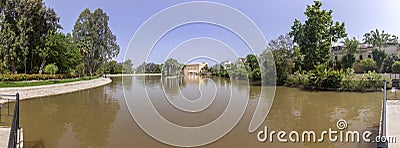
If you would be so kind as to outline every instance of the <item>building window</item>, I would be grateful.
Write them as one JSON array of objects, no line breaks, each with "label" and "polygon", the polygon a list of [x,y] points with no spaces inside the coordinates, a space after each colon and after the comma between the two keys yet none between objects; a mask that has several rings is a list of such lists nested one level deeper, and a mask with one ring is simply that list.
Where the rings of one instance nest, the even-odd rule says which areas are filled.
[{"label": "building window", "polygon": [[371,55],[368,55],[368,58],[372,58]]},{"label": "building window", "polygon": [[363,60],[363,56],[361,54],[359,57],[360,60]]},{"label": "building window", "polygon": [[335,56],[335,60],[338,60],[338,58],[339,57]]}]

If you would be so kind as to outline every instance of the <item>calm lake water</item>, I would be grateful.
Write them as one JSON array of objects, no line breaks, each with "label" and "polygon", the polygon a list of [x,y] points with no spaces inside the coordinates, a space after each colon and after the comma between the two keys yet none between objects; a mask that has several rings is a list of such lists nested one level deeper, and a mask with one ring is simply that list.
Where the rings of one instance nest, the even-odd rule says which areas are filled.
[{"label": "calm lake water", "polygon": [[[160,77],[125,77],[126,81],[122,82],[121,78],[114,78],[111,84],[103,87],[62,95],[22,101],[20,110],[21,124],[24,130],[25,147],[43,147],[50,148],[59,147],[63,148],[78,147],[91,147],[95,148],[100,147],[120,148],[127,147],[171,147],[152,138],[142,131],[131,117],[125,102],[122,87],[129,88],[140,85],[146,80],[147,89],[154,105],[163,117],[174,123],[187,126],[194,126],[203,125],[216,119],[224,110],[228,102],[230,91],[219,91],[216,99],[207,110],[198,114],[188,114],[177,110],[166,100],[163,92]],[[213,147],[217,148],[226,147],[236,148],[251,147],[261,148],[270,147],[300,148],[307,147],[315,148],[336,147],[351,148],[376,147],[376,144],[358,143],[332,143],[327,141],[322,143],[278,143],[278,141],[261,143],[257,141],[257,132],[265,126],[272,130],[297,131],[311,130],[320,131],[336,128],[336,122],[340,119],[345,119],[349,125],[347,130],[356,130],[361,131],[370,130],[376,133],[379,125],[382,93],[319,92],[304,91],[296,88],[277,87],[274,101],[269,114],[262,127],[254,133],[248,133],[249,122],[256,106],[260,93],[261,87],[255,84],[250,86],[250,92],[239,81],[231,82],[227,79],[219,78],[212,78],[217,88],[224,88],[231,83],[233,95],[249,95],[249,105],[241,121],[231,132],[219,140],[203,147]],[[169,82],[164,84],[165,92],[169,95],[173,96],[179,93],[179,86],[182,94],[189,98],[196,98],[200,96],[198,88],[202,78],[184,79],[179,81],[179,85]],[[140,93],[133,97],[146,97]]]}]

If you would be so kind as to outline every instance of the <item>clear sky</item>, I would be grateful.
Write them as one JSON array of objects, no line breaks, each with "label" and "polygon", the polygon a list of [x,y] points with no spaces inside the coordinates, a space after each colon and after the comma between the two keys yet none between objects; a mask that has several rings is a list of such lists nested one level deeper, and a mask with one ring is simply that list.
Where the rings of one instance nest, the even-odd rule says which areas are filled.
[{"label": "clear sky", "polygon": [[[54,8],[57,13],[61,18],[61,24],[64,28],[63,32],[67,33],[72,31],[74,24],[81,11],[88,7],[92,11],[98,8],[103,9],[110,17],[110,28],[117,37],[117,41],[121,48],[121,54],[115,59],[121,62],[124,58],[124,53],[128,46],[130,40],[135,32],[147,19],[161,10],[174,5],[189,1],[187,0],[44,0],[47,6]],[[323,9],[332,9],[334,20],[346,23],[346,29],[350,37],[355,37],[361,40],[364,33],[376,28],[400,36],[400,0],[323,0]],[[274,39],[280,35],[289,32],[294,19],[299,19],[304,21],[305,17],[303,13],[308,5],[314,4],[312,0],[254,0],[248,1],[230,0],[212,0],[215,2],[226,4],[239,10],[252,19],[268,40]],[[194,24],[189,26],[183,26],[175,30],[168,35],[169,39],[159,43],[155,48],[159,54],[151,56],[151,60],[158,63],[162,62],[165,55],[177,45],[181,42],[196,37],[210,37],[218,39],[237,49],[245,49],[238,51],[239,56],[245,56],[248,52],[245,45],[236,39],[227,31],[211,25],[203,24]],[[138,62],[133,64],[137,66]]]}]

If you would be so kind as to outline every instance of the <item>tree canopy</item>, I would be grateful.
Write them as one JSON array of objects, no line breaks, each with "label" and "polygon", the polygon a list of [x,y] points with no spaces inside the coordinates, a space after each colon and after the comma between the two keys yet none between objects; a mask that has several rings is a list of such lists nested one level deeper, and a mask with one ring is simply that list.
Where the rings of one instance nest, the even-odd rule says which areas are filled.
[{"label": "tree canopy", "polygon": [[331,43],[335,42],[339,39],[347,36],[344,23],[336,22],[332,21],[332,10],[329,11],[321,9],[322,3],[319,1],[314,1],[314,5],[308,6],[304,14],[306,15],[306,21],[303,23],[296,19],[292,27],[290,34],[294,39],[294,42],[299,46],[301,54],[303,55],[303,63],[308,63],[303,65],[304,69],[309,70],[314,69],[316,65],[327,63],[330,59],[331,55],[330,50]]},{"label": "tree canopy", "polygon": [[93,13],[88,9],[86,9],[81,12],[76,22],[73,31],[73,38],[80,48],[83,58],[83,62],[86,68],[86,71],[90,73],[91,75],[99,69],[103,65],[108,61],[115,57],[119,54],[120,48],[116,41],[116,36],[112,32],[108,25],[109,17],[102,9],[96,9]]}]

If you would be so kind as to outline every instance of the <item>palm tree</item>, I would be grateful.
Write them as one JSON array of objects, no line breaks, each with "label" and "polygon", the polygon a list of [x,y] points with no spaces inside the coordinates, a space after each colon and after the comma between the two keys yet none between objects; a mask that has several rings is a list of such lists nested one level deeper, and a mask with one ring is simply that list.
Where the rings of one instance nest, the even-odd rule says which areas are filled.
[{"label": "palm tree", "polygon": [[386,33],[385,33],[384,29],[381,33],[377,28],[375,31],[373,30],[368,33],[364,34],[363,42],[364,40],[364,42],[372,45],[376,48],[380,49],[379,50],[388,45],[386,44],[397,44],[398,42],[398,38],[397,36]]}]

